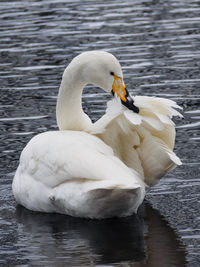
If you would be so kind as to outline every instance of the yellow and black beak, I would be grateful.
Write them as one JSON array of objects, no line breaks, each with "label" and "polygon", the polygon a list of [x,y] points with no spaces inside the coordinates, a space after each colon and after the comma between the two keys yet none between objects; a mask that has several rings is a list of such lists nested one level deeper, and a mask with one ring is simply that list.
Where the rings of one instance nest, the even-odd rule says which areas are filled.
[{"label": "yellow and black beak", "polygon": [[134,101],[129,94],[128,90],[127,90],[125,85],[123,79],[115,75],[113,75],[114,79],[113,86],[112,84],[112,89],[111,93],[114,95],[115,94],[120,97],[122,104],[128,108],[129,109],[135,112],[135,113],[139,113],[139,108],[134,105]]}]

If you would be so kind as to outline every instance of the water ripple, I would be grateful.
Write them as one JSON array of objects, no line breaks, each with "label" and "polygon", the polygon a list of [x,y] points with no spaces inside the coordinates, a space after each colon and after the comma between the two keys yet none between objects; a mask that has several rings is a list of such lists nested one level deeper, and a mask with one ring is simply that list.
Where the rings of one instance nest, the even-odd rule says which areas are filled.
[{"label": "water ripple", "polygon": [[[16,169],[20,153],[23,148],[33,135],[40,132],[57,129],[55,117],[55,109],[57,93],[63,70],[73,57],[82,51],[102,49],[113,53],[118,57],[122,65],[126,84],[132,94],[146,95],[170,98],[178,102],[184,109],[185,118],[181,120],[177,119],[177,140],[175,150],[184,162],[183,166],[178,168],[161,181],[157,186],[152,188],[147,197],[151,203],[163,213],[170,223],[177,231],[187,246],[188,258],[192,266],[197,266],[197,251],[200,247],[199,240],[199,233],[196,233],[197,215],[200,209],[199,205],[199,142],[200,138],[199,129],[200,100],[199,87],[200,83],[199,70],[200,65],[199,61],[200,55],[199,51],[200,31],[199,1],[178,1],[174,0],[164,1],[130,0],[86,1],[75,0],[13,1],[2,0],[0,6],[0,21],[1,41],[0,46],[1,60],[0,64],[1,86],[0,122],[1,126],[0,136],[3,142],[0,146],[2,152],[0,166],[2,176],[0,182],[3,193],[0,198],[1,207],[0,216],[6,218],[2,224],[10,227],[10,231],[17,233],[22,229],[26,229],[26,221],[16,229],[16,222],[12,212],[15,208],[10,186],[13,174],[7,177],[5,173],[10,173]],[[109,96],[93,87],[88,87],[84,90],[83,101],[84,110],[89,114],[93,121],[97,120],[103,113]],[[35,247],[25,248],[22,243],[18,244],[20,264],[27,263],[26,255]],[[15,255],[15,250],[9,252],[5,246],[1,254],[7,253],[9,264],[17,263],[15,259],[11,262],[8,255]],[[10,244],[16,244],[16,234],[9,238],[3,230],[4,238]],[[36,261],[40,258],[36,253],[30,261]],[[37,247],[41,238],[35,239]],[[187,228],[187,235],[183,234]],[[55,241],[54,237],[49,242]],[[36,229],[38,225],[32,225]]]}]

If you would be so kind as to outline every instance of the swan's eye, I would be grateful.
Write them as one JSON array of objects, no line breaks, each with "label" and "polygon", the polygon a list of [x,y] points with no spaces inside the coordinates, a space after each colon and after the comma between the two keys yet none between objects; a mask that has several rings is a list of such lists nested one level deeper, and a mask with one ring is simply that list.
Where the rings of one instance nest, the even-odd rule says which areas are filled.
[{"label": "swan's eye", "polygon": [[114,72],[110,72],[110,75],[114,76]]}]

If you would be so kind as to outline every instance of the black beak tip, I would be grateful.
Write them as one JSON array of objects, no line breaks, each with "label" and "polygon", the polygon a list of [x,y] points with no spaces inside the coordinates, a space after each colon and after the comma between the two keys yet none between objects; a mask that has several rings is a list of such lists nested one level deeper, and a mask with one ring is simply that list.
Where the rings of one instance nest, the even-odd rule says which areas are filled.
[{"label": "black beak tip", "polygon": [[134,103],[133,99],[129,100],[128,98],[126,102],[122,101],[121,101],[123,105],[127,107],[129,109],[136,113],[139,113],[139,108],[134,105]]},{"label": "black beak tip", "polygon": [[126,88],[126,102],[122,100],[121,99],[122,104],[128,108],[129,109],[136,113],[139,113],[139,109],[138,107],[134,105],[134,101],[131,96],[130,96],[128,91],[127,90]]}]

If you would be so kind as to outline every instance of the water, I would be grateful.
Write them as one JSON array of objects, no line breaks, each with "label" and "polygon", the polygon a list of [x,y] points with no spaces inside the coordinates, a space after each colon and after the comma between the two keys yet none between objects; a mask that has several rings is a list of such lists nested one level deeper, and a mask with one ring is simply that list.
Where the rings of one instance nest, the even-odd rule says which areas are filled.
[{"label": "water", "polygon": [[[12,235],[5,234],[1,236],[1,255],[0,264],[7,266],[45,266],[108,266],[114,266],[132,266],[134,265],[121,265],[124,264],[135,264],[135,266],[185,266],[185,250],[178,240],[174,232],[160,216],[158,212],[154,210],[148,205],[141,208],[140,215],[134,215],[126,218],[101,220],[93,220],[79,219],[67,216],[56,214],[56,215],[31,212],[22,207],[18,207],[12,212],[10,225],[4,224],[4,231],[12,229]],[[12,251],[7,249],[12,247]]]},{"label": "water", "polygon": [[[199,73],[200,63],[200,9],[198,1],[180,1],[176,0],[162,1],[73,1],[56,0],[32,1],[4,1],[0,2],[0,32],[1,36],[0,49],[1,54],[0,67],[1,86],[0,121],[1,154],[0,167],[0,231],[1,249],[0,264],[8,266],[23,266],[32,265],[61,266],[65,263],[72,266],[105,265],[125,266],[125,262],[139,266],[185,266],[199,266],[200,236],[200,217],[199,212],[200,192],[199,159],[200,77]],[[183,165],[169,174],[157,185],[149,190],[146,199],[155,208],[145,204],[139,217],[135,216],[117,221],[84,221],[59,215],[53,216],[32,213],[16,206],[11,190],[11,184],[14,172],[18,164],[20,152],[31,137],[40,132],[57,129],[55,118],[56,97],[63,70],[73,57],[81,52],[95,49],[103,49],[113,53],[121,62],[127,87],[134,94],[166,97],[174,100],[184,107],[184,120],[176,119],[177,131],[176,152],[183,161]],[[83,103],[85,111],[95,120],[103,114],[108,96],[98,89],[90,86],[84,90]],[[117,244],[116,237],[122,241]],[[160,258],[165,261],[159,265]],[[164,220],[155,209],[164,216]],[[115,231],[111,225],[116,226]],[[111,231],[110,240],[108,235]]]}]

